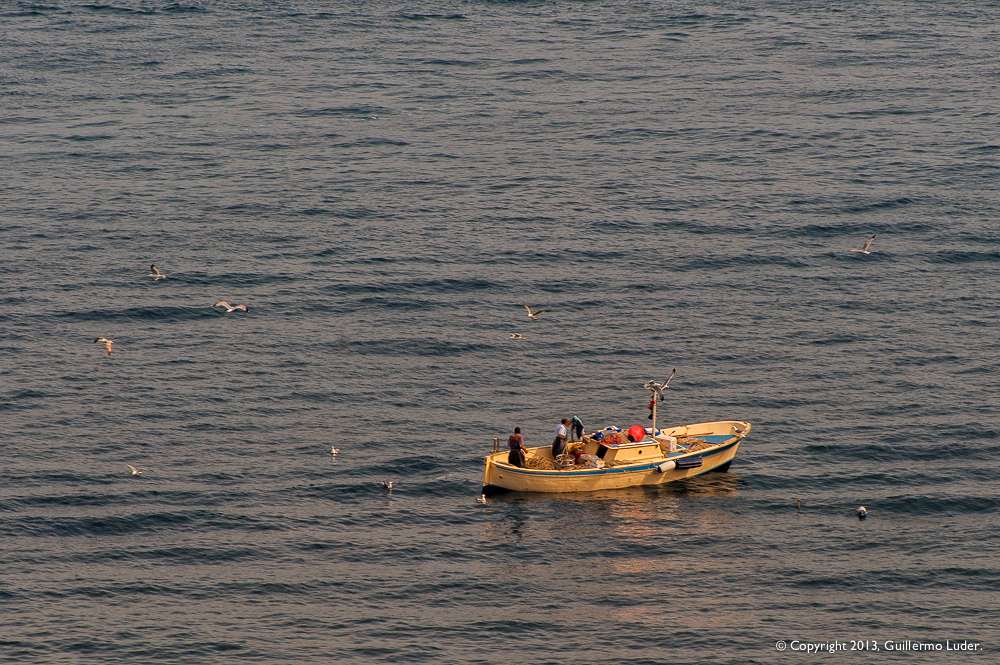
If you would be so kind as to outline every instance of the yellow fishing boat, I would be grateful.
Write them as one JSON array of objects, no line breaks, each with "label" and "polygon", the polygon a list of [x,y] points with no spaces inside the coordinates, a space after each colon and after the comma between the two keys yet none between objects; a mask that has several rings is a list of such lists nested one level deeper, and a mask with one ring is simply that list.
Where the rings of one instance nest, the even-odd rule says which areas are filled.
[{"label": "yellow fishing boat", "polygon": [[493,450],[485,459],[483,494],[491,494],[500,491],[561,492],[595,491],[642,485],[660,485],[714,471],[727,471],[751,425],[744,421],[718,421],[656,429],[656,404],[663,399],[662,390],[669,387],[669,379],[663,384],[648,382],[645,387],[652,390],[650,406],[653,424],[650,428],[632,427],[626,432],[614,426],[583,436],[581,441],[568,444],[566,453],[554,459],[551,446],[527,448],[525,468],[509,464],[509,451],[495,438]]},{"label": "yellow fishing boat", "polygon": [[582,441],[568,446],[569,455],[578,458],[571,463],[566,455],[554,460],[551,446],[528,448],[526,456],[528,467],[522,468],[508,464],[509,450],[497,450],[486,456],[482,493],[489,494],[504,490],[540,492],[572,492],[602,490],[641,485],[659,485],[715,471],[727,471],[743,439],[750,431],[751,423],[743,421],[716,421],[658,430],[655,436],[646,435],[641,441],[603,444],[589,435]]}]

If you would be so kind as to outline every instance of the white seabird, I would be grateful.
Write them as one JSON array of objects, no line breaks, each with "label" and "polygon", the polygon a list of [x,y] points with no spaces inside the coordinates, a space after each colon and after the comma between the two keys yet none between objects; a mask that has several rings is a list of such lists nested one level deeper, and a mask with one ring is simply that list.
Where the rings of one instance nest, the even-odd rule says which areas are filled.
[{"label": "white seabird", "polygon": [[487,500],[485,494],[481,494],[480,496],[476,498],[477,502],[485,504],[487,503]]},{"label": "white seabird", "polygon": [[340,450],[335,447],[331,447],[331,454],[334,455],[338,454]]},{"label": "white seabird", "polygon": [[108,339],[103,337],[99,337],[94,340],[95,343],[104,343],[107,351],[108,356],[111,356],[112,350],[113,340]]},{"label": "white seabird", "polygon": [[537,316],[543,313],[549,312],[552,310],[541,310],[534,312],[524,303],[521,304],[526,308],[527,312],[528,318],[532,320],[537,320]]},{"label": "white seabird", "polygon": [[866,241],[861,249],[851,249],[850,252],[858,252],[863,253],[867,255],[870,254],[869,248],[874,239],[875,239],[876,235],[873,235]]},{"label": "white seabird", "polygon": [[233,306],[229,304],[225,301],[221,301],[214,304],[213,307],[223,306],[227,308],[227,314],[236,310],[241,310],[248,313],[248,307],[242,304]]},{"label": "white seabird", "polygon": [[391,492],[392,489],[394,484],[394,481],[382,481],[382,486],[390,492]]},{"label": "white seabird", "polygon": [[524,338],[523,336],[517,333],[510,333],[509,335],[509,339],[514,340],[523,340]]},{"label": "white seabird", "polygon": [[651,390],[656,394],[658,401],[662,402],[664,399],[663,390],[669,388],[669,384],[676,371],[675,367],[671,372],[666,381],[661,384],[654,381],[650,381],[645,384],[644,387]]},{"label": "white seabird", "polygon": [[131,471],[131,475],[135,476],[136,475],[141,475],[145,471],[152,471],[152,468],[137,468],[131,465],[132,464],[127,464]]},{"label": "white seabird", "polygon": [[166,275],[159,272],[155,266],[156,265],[150,265],[150,274],[146,275],[151,278],[153,282],[157,281],[158,279],[162,279],[166,278]]}]

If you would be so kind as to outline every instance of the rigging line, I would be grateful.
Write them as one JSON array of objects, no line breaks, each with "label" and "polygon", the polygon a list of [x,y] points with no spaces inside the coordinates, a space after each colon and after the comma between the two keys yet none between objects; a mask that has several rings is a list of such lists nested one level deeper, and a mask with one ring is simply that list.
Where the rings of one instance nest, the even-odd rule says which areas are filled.
[{"label": "rigging line", "polygon": [[[800,505],[804,503],[808,504],[835,508],[845,510],[855,511],[858,509],[842,506],[812,501],[801,499],[774,495],[746,490],[738,490],[745,493],[783,500],[794,501]],[[940,520],[907,516],[897,514],[868,510],[867,515],[879,515],[932,523],[943,524],[944,522]]]}]

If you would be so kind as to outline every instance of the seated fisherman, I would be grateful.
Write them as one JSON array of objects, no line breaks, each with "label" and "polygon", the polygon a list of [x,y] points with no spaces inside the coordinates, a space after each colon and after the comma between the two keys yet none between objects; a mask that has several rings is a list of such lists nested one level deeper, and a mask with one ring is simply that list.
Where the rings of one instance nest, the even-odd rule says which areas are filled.
[{"label": "seated fisherman", "polygon": [[523,468],[526,467],[526,460],[525,455],[526,451],[521,433],[520,427],[515,427],[514,434],[510,437],[508,442],[510,450],[507,462],[514,466]]}]

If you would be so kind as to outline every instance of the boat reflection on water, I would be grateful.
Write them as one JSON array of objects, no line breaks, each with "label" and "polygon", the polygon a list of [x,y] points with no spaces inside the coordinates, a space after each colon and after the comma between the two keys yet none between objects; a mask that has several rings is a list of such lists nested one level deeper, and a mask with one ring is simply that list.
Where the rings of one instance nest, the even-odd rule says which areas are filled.
[{"label": "boat reflection on water", "polygon": [[701,476],[656,487],[640,486],[604,492],[570,493],[511,493],[488,499],[493,513],[480,536],[498,546],[515,547],[492,566],[487,576],[540,594],[559,594],[558,590],[577,587],[582,580],[603,580],[599,598],[564,599],[565,603],[554,603],[551,619],[573,625],[597,625],[610,620],[630,625],[671,626],[672,632],[739,625],[749,620],[742,607],[718,585],[732,579],[748,579],[745,544],[754,527],[744,513],[737,510],[741,479],[734,473]]},{"label": "boat reflection on water", "polygon": [[[517,514],[504,514],[486,526],[481,534],[485,537],[514,536],[519,539],[532,530],[557,530],[564,536],[587,538],[597,534],[606,535],[610,532],[639,538],[662,533],[671,522],[696,519],[700,533],[710,534],[715,525],[731,525],[735,519],[728,507],[700,501],[700,499],[731,499],[737,496],[741,480],[736,473],[704,475],[660,486],[638,486],[610,491],[563,493],[514,492],[488,498],[488,505],[519,507]],[[529,514],[538,517],[534,524],[529,524]],[[542,519],[547,511],[552,516]]]},{"label": "boat reflection on water", "polygon": [[537,502],[561,502],[573,504],[604,504],[628,499],[642,501],[649,501],[659,497],[673,496],[680,497],[685,496],[715,498],[724,498],[733,496],[739,491],[741,482],[739,474],[731,471],[724,473],[714,473],[697,476],[668,484],[651,486],[636,486],[608,491],[603,490],[590,492],[560,493],[526,492],[513,492],[498,494],[488,498],[489,504],[529,504]]}]

